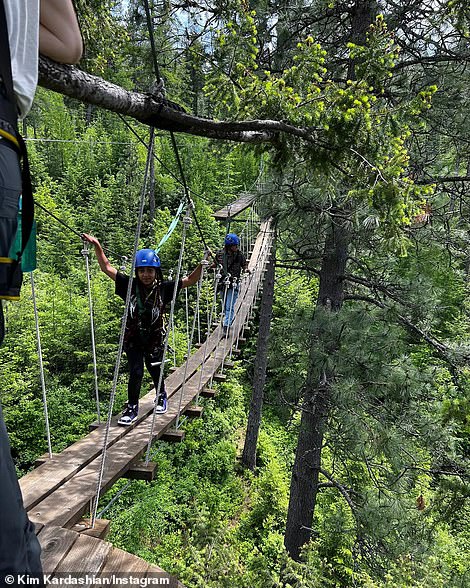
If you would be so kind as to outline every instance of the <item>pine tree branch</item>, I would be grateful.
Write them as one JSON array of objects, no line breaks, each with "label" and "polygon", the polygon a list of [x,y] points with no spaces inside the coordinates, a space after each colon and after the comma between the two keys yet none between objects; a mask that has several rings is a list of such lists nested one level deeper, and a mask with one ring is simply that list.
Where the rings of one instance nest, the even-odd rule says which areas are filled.
[{"label": "pine tree branch", "polygon": [[382,309],[386,308],[384,304],[378,300],[375,299],[367,296],[359,295],[345,295],[343,299],[345,301],[351,300],[354,301],[361,301],[376,305],[377,306]]},{"label": "pine tree branch", "polygon": [[349,275],[344,275],[343,278],[348,281],[362,285],[373,291],[378,291],[384,294],[389,298],[399,303],[403,306],[407,306],[405,302],[403,301],[393,292],[390,289],[387,285],[376,282],[371,281],[357,276]]},{"label": "pine tree branch", "polygon": [[323,476],[327,478],[332,485],[339,491],[350,508],[359,528],[359,525],[356,507],[348,492],[344,486],[335,480],[331,474],[322,468],[318,468],[318,470]]},{"label": "pine tree branch", "polygon": [[425,341],[429,345],[435,349],[439,357],[445,361],[452,369],[455,374],[459,371],[458,366],[454,363],[450,356],[448,347],[443,343],[434,337],[428,334],[416,325],[406,317],[398,313],[380,301],[370,297],[361,295],[345,295],[344,301],[352,300],[355,301],[361,301],[372,304],[384,310],[391,310],[402,324],[407,328],[407,330]]},{"label": "pine tree branch", "polygon": [[455,62],[462,63],[466,61],[470,60],[470,55],[462,54],[449,54],[445,55],[440,55],[430,56],[420,55],[415,58],[417,59],[412,59],[395,64],[394,70],[398,70],[417,65],[421,65],[428,64],[433,65],[439,63]]},{"label": "pine tree branch", "polygon": [[406,466],[405,470],[418,470],[432,475],[453,476],[458,477],[464,480],[470,478],[470,474],[465,471],[455,471],[436,469],[431,468],[431,469],[424,468],[417,466]]},{"label": "pine tree branch", "polygon": [[415,184],[419,185],[434,184],[447,183],[470,182],[470,176],[440,176],[428,179],[429,180],[420,179],[422,180],[415,180]]}]

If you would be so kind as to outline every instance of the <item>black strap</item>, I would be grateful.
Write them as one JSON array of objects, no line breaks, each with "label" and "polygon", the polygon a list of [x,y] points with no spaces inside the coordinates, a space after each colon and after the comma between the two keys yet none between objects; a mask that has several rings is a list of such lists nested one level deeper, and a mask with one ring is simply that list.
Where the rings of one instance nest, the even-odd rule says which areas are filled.
[{"label": "black strap", "polygon": [[8,122],[17,130],[17,116],[16,101],[14,93],[12,74],[8,30],[3,0],[0,0],[0,74],[1,78],[0,85],[0,91],[3,99],[2,110],[6,111],[2,113]]},{"label": "black strap", "polygon": [[[17,127],[17,111],[16,100],[13,88],[13,81],[12,77],[10,49],[8,39],[8,30],[3,0],[0,1],[0,118],[9,125],[8,130],[13,136],[14,141],[9,142],[15,146],[22,159],[22,245],[16,261],[20,261],[22,255],[28,243],[32,231],[34,216],[34,201],[32,191],[30,171],[26,147]],[[1,134],[8,140],[5,134]]]}]

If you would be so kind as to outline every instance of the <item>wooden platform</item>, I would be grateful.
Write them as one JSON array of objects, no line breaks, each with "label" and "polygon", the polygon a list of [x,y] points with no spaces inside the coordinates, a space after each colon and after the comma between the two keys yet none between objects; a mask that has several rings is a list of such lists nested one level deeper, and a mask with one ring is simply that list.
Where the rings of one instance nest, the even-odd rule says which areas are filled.
[{"label": "wooden platform", "polygon": [[256,197],[256,193],[251,193],[245,192],[235,201],[226,206],[213,214],[213,217],[217,220],[221,221],[225,221],[235,217],[242,212],[251,206]]},{"label": "wooden platform", "polygon": [[[85,585],[99,585],[99,580],[93,583],[93,578],[108,578],[112,581],[108,585],[115,586],[124,584],[121,579],[127,578],[128,585],[132,583],[131,577],[140,580],[147,578],[155,578],[154,583],[175,588],[185,588],[175,577],[168,574],[158,566],[150,564],[141,558],[114,547],[109,543],[97,538],[79,533],[73,530],[50,526],[39,528],[38,538],[42,548],[42,562],[44,574],[50,575],[51,580],[56,577],[66,584],[66,578],[83,579]],[[74,584],[72,579],[68,584]]]},{"label": "wooden platform", "polygon": [[[147,449],[148,442],[160,439],[167,433],[179,440],[183,437],[174,431],[180,405],[181,412],[190,411],[194,417],[202,412],[193,406],[193,401],[208,385],[230,353],[230,346],[220,343],[223,338],[219,325],[204,344],[189,357],[187,364],[181,366],[166,378],[165,384],[169,400],[169,407],[166,414],[154,414],[155,389],[139,401],[139,418],[129,427],[117,426],[118,415],[112,418],[107,436],[106,423],[102,423],[85,437],[51,458],[43,456],[44,462],[19,480],[28,515],[40,530],[38,537],[47,544],[47,566],[54,571],[86,571],[82,561],[97,562],[97,573],[116,570],[127,572],[129,554],[116,550],[102,540],[76,533],[69,529],[89,514],[91,502],[95,500],[97,493],[97,482],[103,459],[103,445],[106,438],[106,453],[100,495],[104,494],[119,478],[136,475],[136,469],[140,470],[139,474],[150,480],[152,467],[142,469],[141,460]],[[249,317],[250,307],[257,292],[262,268],[267,262],[272,234],[267,222],[262,224],[249,264],[252,273],[242,286],[235,309],[236,317],[233,327],[234,341]],[[143,573],[154,573],[153,567],[145,563],[137,565],[146,567]]]}]

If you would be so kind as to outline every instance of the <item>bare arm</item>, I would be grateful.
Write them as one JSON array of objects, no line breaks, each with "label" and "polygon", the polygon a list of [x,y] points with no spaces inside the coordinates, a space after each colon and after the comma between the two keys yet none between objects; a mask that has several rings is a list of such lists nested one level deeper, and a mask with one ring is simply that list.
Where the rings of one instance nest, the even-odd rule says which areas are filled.
[{"label": "bare arm", "polygon": [[202,270],[202,264],[200,263],[193,271],[189,276],[183,279],[182,280],[182,287],[183,289],[193,285],[197,283],[200,278]]},{"label": "bare arm", "polygon": [[77,63],[81,57],[83,49],[81,34],[73,5],[71,0],[40,0],[39,52],[48,57],[58,62],[72,64]]},{"label": "bare arm", "polygon": [[98,239],[92,236],[87,234],[83,234],[82,237],[84,240],[94,245],[95,252],[101,271],[111,278],[115,282],[117,271],[110,263],[106,256]]}]

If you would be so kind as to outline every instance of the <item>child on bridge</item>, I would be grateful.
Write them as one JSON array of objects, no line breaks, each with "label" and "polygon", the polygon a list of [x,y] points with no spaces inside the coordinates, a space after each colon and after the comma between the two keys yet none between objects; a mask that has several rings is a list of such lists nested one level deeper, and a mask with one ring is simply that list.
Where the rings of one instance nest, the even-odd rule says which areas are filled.
[{"label": "child on bridge", "polygon": [[[144,362],[157,391],[162,366],[165,331],[163,316],[166,307],[172,300],[176,281],[164,281],[160,260],[154,249],[142,249],[137,252],[135,262],[135,276],[132,281],[131,297],[124,338],[124,350],[127,356],[129,365],[128,400],[118,424],[126,426],[130,425],[137,419],[139,397],[143,376]],[[86,234],[82,237],[94,246],[100,269],[115,282],[115,293],[125,301],[130,277],[117,271],[110,263],[104,253],[100,243],[95,237]],[[202,270],[201,262],[188,277],[180,280],[177,285],[177,292],[197,283],[200,278]],[[156,398],[156,413],[166,413],[168,405],[163,379],[161,388]]]},{"label": "child on bridge", "polygon": [[[218,287],[225,302],[224,308],[223,332],[226,338],[234,319],[234,310],[239,292],[239,284],[242,270],[247,271],[248,267],[248,263],[243,253],[239,250],[240,242],[240,238],[234,233],[228,233],[224,240],[224,248],[217,252],[214,267],[218,265],[221,269],[222,277]],[[227,287],[224,286],[227,279],[228,281]]]}]

